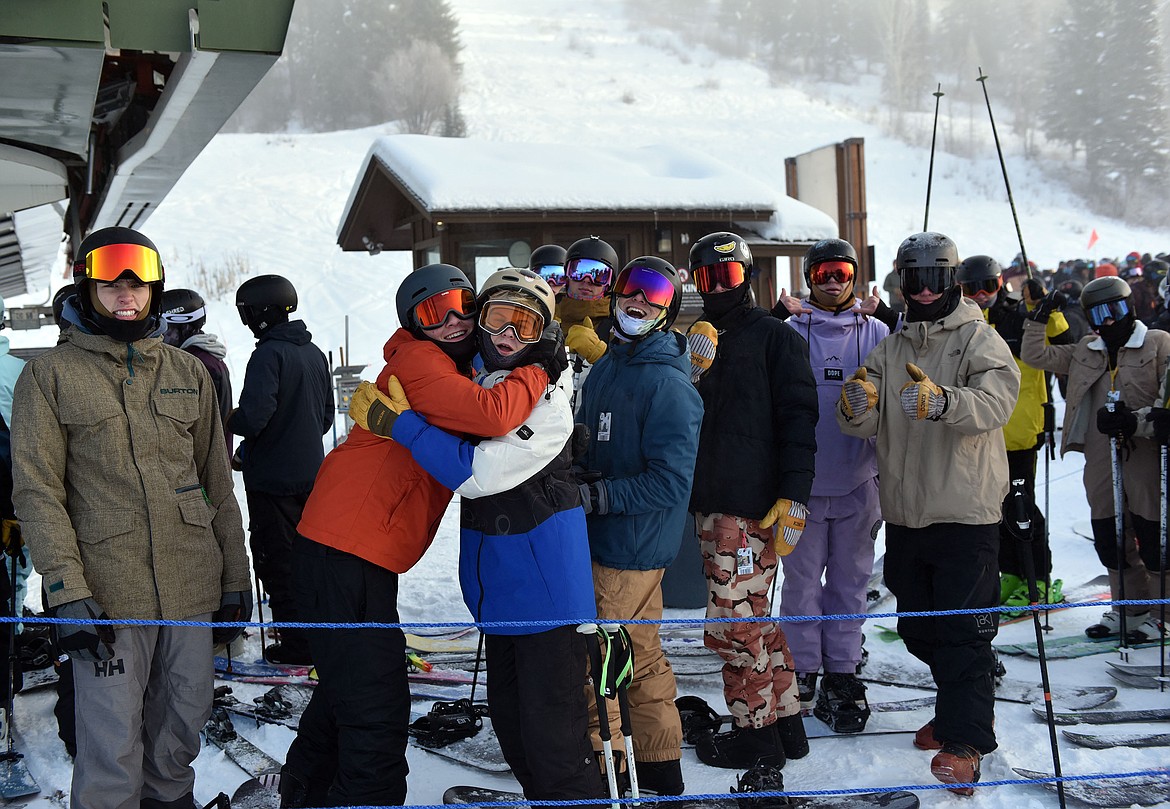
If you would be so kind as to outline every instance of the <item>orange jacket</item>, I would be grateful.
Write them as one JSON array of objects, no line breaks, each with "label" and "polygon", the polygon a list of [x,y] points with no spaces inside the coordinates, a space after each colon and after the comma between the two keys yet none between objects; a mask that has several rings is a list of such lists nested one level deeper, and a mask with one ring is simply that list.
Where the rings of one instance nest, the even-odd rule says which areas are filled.
[{"label": "orange jacket", "polygon": [[[349,553],[397,573],[406,572],[419,560],[431,543],[453,493],[420,468],[407,450],[392,440],[381,438],[355,425],[346,440],[325,456],[297,530],[311,540]],[[384,346],[385,367],[376,379],[379,389],[386,393],[388,376],[397,375],[413,408],[434,425],[448,431],[483,436],[502,436],[521,425],[547,387],[547,374],[536,365],[516,369],[503,382],[486,390],[458,371],[454,362],[434,343],[399,328]]]}]

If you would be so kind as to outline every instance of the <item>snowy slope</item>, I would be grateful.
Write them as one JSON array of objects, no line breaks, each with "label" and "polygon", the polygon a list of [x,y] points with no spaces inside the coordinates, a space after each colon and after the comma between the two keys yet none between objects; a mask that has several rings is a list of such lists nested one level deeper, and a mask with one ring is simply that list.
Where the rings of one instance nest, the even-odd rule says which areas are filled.
[{"label": "snowy slope", "polygon": [[[866,138],[870,237],[876,245],[879,267],[887,267],[901,238],[921,228],[928,154],[885,137],[859,113],[878,104],[871,80],[856,88],[826,87],[811,91],[771,85],[762,71],[705,51],[680,60],[667,35],[628,29],[618,0],[582,4],[561,0],[454,0],[462,26],[466,91],[463,103],[471,137],[515,141],[642,145],[674,139],[783,189],[783,158],[852,136]],[[143,229],[164,250],[170,286],[199,285],[196,265],[218,266],[238,257],[252,274],[279,273],[293,279],[301,297],[299,311],[322,349],[367,367],[370,379],[380,367],[381,346],[396,326],[392,292],[409,266],[405,254],[342,254],[334,242],[338,218],[371,140],[394,129],[376,128],[319,135],[226,135],[215,138]],[[1165,249],[1164,235],[1092,217],[1078,201],[1010,154],[1008,166],[1030,256],[1043,265],[1084,253],[1088,231],[1095,226],[1102,238],[1093,255]],[[937,156],[930,225],[953,236],[963,253],[990,253],[1006,259],[1016,252],[1015,234],[993,150],[977,161]],[[906,736],[814,740],[811,755],[784,770],[789,788],[826,789],[932,783],[928,755],[914,749]],[[400,600],[403,621],[467,621],[456,581],[456,510],[452,507],[428,556],[403,578]],[[1081,455],[1051,465],[1051,513],[1056,572],[1070,587],[1101,573],[1090,543],[1073,532],[1089,521],[1080,482]],[[29,763],[48,794],[69,789],[69,764],[56,738],[49,694],[18,697],[18,725],[29,749]],[[1012,777],[1011,765],[1050,770],[1047,730],[1022,706],[1000,705],[1001,750],[984,761],[984,781]],[[448,784],[509,785],[411,749],[410,803],[437,803]],[[1061,744],[1066,774],[1135,769],[1166,763],[1166,749],[1092,752]],[[209,330],[223,337],[238,386],[254,341],[235,315],[230,295],[210,302]],[[198,761],[197,797],[204,802],[244,779],[241,771],[210,749]],[[1049,806],[1055,799],[1035,786],[980,790],[968,805],[989,809]],[[1111,684],[1103,657],[1051,663],[1056,683]],[[704,767],[686,750],[684,766],[689,792],[724,792],[735,774]],[[1052,614],[1053,636],[1074,633],[1095,620],[1099,606]],[[279,759],[292,737],[284,728],[250,729],[241,721],[238,727]],[[1170,704],[1167,694],[1122,690],[1117,703],[1127,708]],[[914,664],[899,644],[884,644],[869,629],[872,658]],[[681,686],[718,704],[717,680],[682,680]],[[1035,661],[1007,658],[1010,677],[1039,680]],[[17,346],[51,344],[56,334],[8,332]],[[1002,629],[1001,640],[1032,640],[1032,625],[1026,622]],[[924,805],[954,805],[960,800],[944,791],[921,792]],[[8,301],[12,306],[46,299],[44,294]],[[873,687],[870,698],[890,697],[892,690]],[[829,97],[855,99],[847,104],[829,104]]]}]

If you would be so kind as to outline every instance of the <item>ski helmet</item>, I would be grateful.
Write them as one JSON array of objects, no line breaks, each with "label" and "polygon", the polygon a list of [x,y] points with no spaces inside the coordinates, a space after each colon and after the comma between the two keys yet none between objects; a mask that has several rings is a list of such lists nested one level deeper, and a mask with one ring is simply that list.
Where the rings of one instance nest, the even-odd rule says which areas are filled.
[{"label": "ski helmet", "polygon": [[965,296],[973,299],[983,308],[989,307],[994,301],[1002,285],[1002,267],[994,258],[984,255],[974,255],[963,260],[956,271],[955,280],[960,285]]},{"label": "ski helmet", "polygon": [[843,239],[825,239],[815,243],[807,252],[803,261],[803,267],[806,283],[813,286],[809,275],[812,268],[821,263],[828,261],[842,261],[850,263],[856,272],[858,264],[857,254],[852,245]]},{"label": "ski helmet", "polygon": [[[1086,314],[1090,327],[1104,338],[1107,343],[1115,347],[1124,343],[1132,331],[1136,316],[1134,311],[1128,300],[1132,294],[1130,286],[1125,280],[1115,276],[1106,276],[1094,280],[1085,285],[1081,295],[1080,302]],[[1114,324],[1105,324],[1105,319],[1112,319]]]},{"label": "ski helmet", "polygon": [[494,273],[485,280],[477,302],[481,309],[489,298],[503,291],[509,291],[521,293],[534,300],[546,325],[551,322],[556,305],[556,300],[547,282],[532,270],[524,268],[504,268]]},{"label": "ski helmet", "polygon": [[1057,290],[1066,296],[1069,300],[1074,302],[1078,301],[1082,293],[1084,285],[1079,281],[1074,279],[1067,279],[1057,286]]},{"label": "ski helmet", "polygon": [[287,322],[289,314],[297,309],[298,301],[296,290],[289,280],[280,275],[270,274],[256,277],[245,281],[238,289],[236,295],[236,305],[243,323],[258,337],[277,324]]},{"label": "ski helmet", "polygon": [[[899,272],[900,285],[907,307],[907,320],[911,322],[933,320],[944,317],[958,307],[963,292],[955,281],[955,273],[960,262],[956,245],[948,236],[935,232],[921,232],[906,238],[899,247],[895,259],[895,267]],[[920,303],[912,297],[927,289],[940,294],[939,298],[929,304]]]},{"label": "ski helmet", "polygon": [[[161,325],[161,301],[165,274],[160,254],[152,241],[138,231],[123,227],[108,227],[92,232],[80,244],[74,257],[73,274],[79,315],[87,328],[96,333],[104,334],[122,342],[132,342],[150,335]],[[137,320],[130,321],[118,320],[97,303],[95,282],[114,282],[128,274],[150,288],[150,300],[146,313]]]},{"label": "ski helmet", "polygon": [[200,331],[206,322],[206,311],[204,299],[192,289],[174,289],[163,292],[162,317],[167,326],[167,330],[163,336],[164,341],[171,345],[179,346],[189,338]]},{"label": "ski helmet", "polygon": [[602,262],[608,266],[612,271],[616,271],[619,265],[619,259],[615,249],[608,243],[596,236],[591,236],[577,240],[565,252],[564,263],[567,268],[571,262],[589,259]]},{"label": "ski helmet", "polygon": [[[576,241],[567,249],[564,268],[569,297],[581,298],[582,294],[587,294],[590,299],[602,299],[607,295],[615,273],[620,266],[616,250],[608,243],[595,236],[591,236]],[[597,290],[572,285],[590,280],[601,289]]]},{"label": "ski helmet", "polygon": [[[491,371],[513,368],[523,363],[530,347],[540,340],[546,326],[551,322],[556,303],[554,294],[546,281],[531,269],[505,268],[493,274],[485,281],[478,300],[479,311],[478,326],[486,334],[480,336],[479,346],[485,369]],[[522,345],[520,349],[509,354],[503,354],[489,337],[502,334],[509,328]]]},{"label": "ski helmet", "polygon": [[731,232],[715,232],[698,239],[692,246],[689,252],[689,268],[692,278],[706,268],[712,268],[721,264],[737,263],[743,266],[743,280],[739,283],[744,283],[756,272],[750,249],[743,238]]},{"label": "ski helmet", "polygon": [[67,299],[76,293],[76,286],[72,282],[59,288],[55,293],[52,300],[53,319],[57,326],[61,328],[64,305]]},{"label": "ski helmet", "polygon": [[[621,335],[631,340],[640,338],[652,331],[669,329],[677,317],[681,306],[682,294],[682,279],[677,269],[670,263],[656,256],[642,256],[632,260],[618,274],[614,282],[610,305],[610,313],[614,326]],[[647,330],[639,334],[630,333],[632,329],[623,328],[623,320],[629,316],[618,310],[619,299],[631,296],[640,292],[648,303],[661,308],[661,314]]]},{"label": "ski helmet", "polygon": [[539,272],[541,266],[564,266],[567,253],[566,249],[557,244],[544,244],[533,250],[530,256],[529,269]]},{"label": "ski helmet", "polygon": [[1143,274],[1152,280],[1156,279],[1160,281],[1166,277],[1168,271],[1170,271],[1170,264],[1164,260],[1153,258],[1143,266]]},{"label": "ski helmet", "polygon": [[452,290],[466,290],[474,301],[474,290],[466,275],[457,267],[442,263],[423,266],[407,275],[400,285],[396,293],[396,307],[400,326],[408,330],[417,337],[425,337],[415,314],[415,307],[425,300],[439,293]]}]

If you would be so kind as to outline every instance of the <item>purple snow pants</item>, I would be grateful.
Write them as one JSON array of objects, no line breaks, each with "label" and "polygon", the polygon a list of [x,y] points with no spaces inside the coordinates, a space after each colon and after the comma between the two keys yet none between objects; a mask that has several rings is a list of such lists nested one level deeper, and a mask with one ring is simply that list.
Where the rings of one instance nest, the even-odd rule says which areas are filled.
[{"label": "purple snow pants", "polygon": [[[880,516],[877,482],[871,479],[846,495],[810,498],[806,527],[796,548],[789,555],[782,557],[783,571],[780,615],[785,616],[851,614],[866,612],[866,586],[874,564],[873,528]],[[803,621],[784,622],[783,626],[798,672],[817,672],[823,668],[826,673],[853,673],[861,658],[862,619],[849,620]]]}]

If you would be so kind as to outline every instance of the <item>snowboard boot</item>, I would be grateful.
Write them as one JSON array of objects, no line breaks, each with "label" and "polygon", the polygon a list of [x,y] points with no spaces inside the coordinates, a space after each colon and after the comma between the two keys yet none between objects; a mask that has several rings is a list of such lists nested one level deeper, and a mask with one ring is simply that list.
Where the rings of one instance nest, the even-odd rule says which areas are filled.
[{"label": "snowboard boot", "polygon": [[816,698],[816,689],[818,674],[817,672],[809,672],[803,673],[797,672],[796,677],[800,701],[802,708],[811,708]]},{"label": "snowboard boot", "polygon": [[[737,778],[736,786],[731,788],[731,793],[748,794],[762,792],[781,792],[784,788],[781,766],[758,764],[752,766],[741,776]],[[781,809],[792,805],[787,797],[758,798],[746,798],[737,798],[738,809]]]},{"label": "snowboard boot", "polygon": [[809,745],[801,713],[789,716],[778,718],[775,724],[778,736],[786,758],[794,760],[802,758],[809,753]]},{"label": "snowboard boot", "polygon": [[[978,782],[980,777],[980,764],[982,756],[977,750],[963,743],[947,742],[933,758],[931,764],[931,771],[935,778],[943,783],[958,784],[968,784]],[[970,796],[974,794],[974,788],[970,786],[947,788],[956,794]]]},{"label": "snowboard boot", "polygon": [[700,740],[695,749],[699,760],[710,766],[728,769],[746,769],[760,763],[773,765],[781,769],[786,762],[786,756],[774,723],[760,728],[748,728],[735,726],[731,731],[711,734]]},{"label": "snowboard boot", "polygon": [[855,675],[847,673],[827,673],[823,677],[815,706],[813,710],[814,716],[828,725],[835,733],[850,734],[862,732],[870,715],[870,710],[866,697],[866,687]]},{"label": "snowboard boot", "polygon": [[916,732],[913,741],[914,746],[923,750],[940,750],[944,745],[934,737],[934,719],[932,719]]},{"label": "snowboard boot", "polygon": [[1085,635],[1091,639],[1098,640],[1118,636],[1120,633],[1120,618],[1119,613],[1112,609],[1105,612],[1099,622],[1086,628]]},{"label": "snowboard boot", "polygon": [[1163,637],[1170,638],[1170,630],[1163,626],[1152,613],[1148,612],[1143,614],[1127,618],[1127,641],[1132,644],[1148,643],[1159,640]]},{"label": "snowboard boot", "polygon": [[306,781],[298,773],[291,771],[286,764],[281,770],[277,788],[280,798],[280,809],[294,809],[300,807],[323,805],[321,802],[326,800],[327,789],[319,789],[315,794]]},{"label": "snowboard boot", "polygon": [[[1063,584],[1062,580],[1058,579],[1052,581],[1050,589],[1043,581],[1037,582],[1038,603],[1059,603],[1063,598],[1062,588]],[[1026,607],[1031,605],[1028,585],[1025,583],[1020,586],[1002,602],[1002,606]],[[1026,614],[1026,610],[1021,610],[1017,612],[1007,612],[1002,615],[1007,619],[1014,619]]]},{"label": "snowboard boot", "polygon": [[683,794],[685,787],[681,767],[681,761],[678,759],[659,762],[636,761],[636,768],[639,791],[643,793],[649,792],[661,796],[667,795],[671,796]]},{"label": "snowboard boot", "polygon": [[1008,573],[1002,573],[1000,579],[1001,588],[1000,605],[1008,605],[1008,601],[1019,589],[1024,588],[1026,597],[1027,584],[1021,577]]}]

